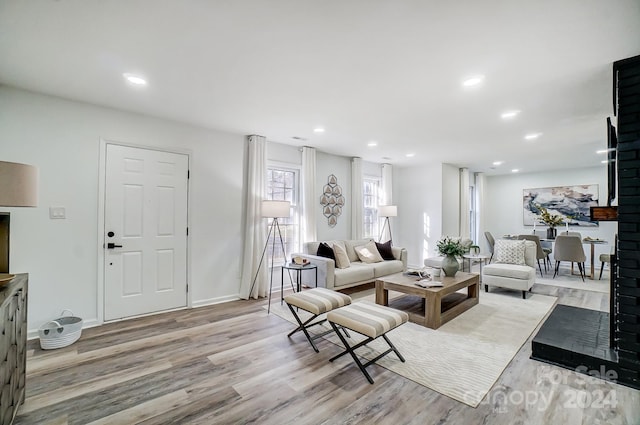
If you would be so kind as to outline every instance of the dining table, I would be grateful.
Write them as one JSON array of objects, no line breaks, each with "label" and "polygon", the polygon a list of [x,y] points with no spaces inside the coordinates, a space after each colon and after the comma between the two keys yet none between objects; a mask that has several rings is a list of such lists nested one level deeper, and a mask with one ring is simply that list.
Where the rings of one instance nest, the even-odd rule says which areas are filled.
[{"label": "dining table", "polygon": [[594,269],[595,257],[595,245],[603,244],[607,244],[609,243],[605,240],[600,239],[584,238],[582,241],[583,244],[590,244],[590,274],[589,279],[594,280],[594,273],[595,267]]},{"label": "dining table", "polygon": [[[590,274],[587,276],[592,280],[594,280],[595,272],[595,245],[599,245],[608,244],[608,241],[602,239],[585,237],[581,240],[582,244],[586,244],[590,245]],[[551,239],[541,238],[540,240],[542,247],[549,247],[556,239]],[[505,234],[501,239],[512,240],[518,239],[518,235]],[[573,272],[573,262],[572,264],[572,274]]]}]

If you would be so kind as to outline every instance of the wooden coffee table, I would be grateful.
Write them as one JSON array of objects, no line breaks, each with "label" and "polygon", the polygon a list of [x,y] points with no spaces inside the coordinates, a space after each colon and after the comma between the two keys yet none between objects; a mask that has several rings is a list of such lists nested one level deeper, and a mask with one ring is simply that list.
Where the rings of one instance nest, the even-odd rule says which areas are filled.
[{"label": "wooden coffee table", "polygon": [[[388,291],[390,290],[422,298],[422,308],[418,311],[403,308],[404,304],[393,299],[391,307],[407,311],[410,321],[433,329],[437,328],[479,303],[479,275],[473,273],[457,272],[454,277],[447,277],[443,276],[439,278],[444,286],[437,288],[422,288],[415,284],[419,279],[414,276],[409,276],[399,273],[376,280],[376,303],[383,305],[389,305]],[[455,292],[467,287],[467,296]]]}]

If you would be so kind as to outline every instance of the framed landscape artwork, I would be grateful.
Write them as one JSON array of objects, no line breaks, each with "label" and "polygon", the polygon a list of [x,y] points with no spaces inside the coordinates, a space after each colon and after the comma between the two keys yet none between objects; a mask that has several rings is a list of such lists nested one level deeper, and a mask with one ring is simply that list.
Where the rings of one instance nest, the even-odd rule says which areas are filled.
[{"label": "framed landscape artwork", "polygon": [[[590,212],[590,207],[598,206],[598,184],[591,185],[563,186],[542,188],[526,189],[523,190],[523,224],[533,226],[536,219],[540,216],[541,212],[537,205],[539,205],[545,208],[552,214],[561,215],[570,226],[591,227],[599,226],[597,221],[591,221]],[[541,224],[539,218],[536,223]]]}]

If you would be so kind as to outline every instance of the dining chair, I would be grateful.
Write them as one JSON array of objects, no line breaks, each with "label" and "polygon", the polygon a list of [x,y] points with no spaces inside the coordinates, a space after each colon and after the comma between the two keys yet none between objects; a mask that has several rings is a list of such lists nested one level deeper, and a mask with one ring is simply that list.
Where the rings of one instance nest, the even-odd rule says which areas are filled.
[{"label": "dining chair", "polygon": [[599,280],[601,280],[602,276],[603,270],[605,263],[609,263],[609,267],[611,267],[610,262],[611,264],[611,256],[615,254],[615,247],[612,247],[612,248],[609,254],[604,253],[599,255],[599,259],[601,263],[601,267],[599,276]]},{"label": "dining chair", "polygon": [[[569,236],[575,236],[579,237],[582,242],[582,237],[580,232],[568,231],[563,231],[565,232],[561,232],[560,235]],[[573,273],[574,270],[573,265],[573,261],[571,264],[571,272]]]},{"label": "dining chair", "polygon": [[603,270],[605,263],[610,263],[611,259],[611,255],[610,254],[606,254],[602,253],[604,254],[600,254],[599,259],[601,263],[601,267],[599,275],[599,280],[601,280],[602,276]]},{"label": "dining chair", "polygon": [[494,253],[495,240],[491,233],[489,231],[485,231],[484,233],[489,245],[489,249],[491,253],[491,256],[489,260],[489,263],[491,263]]},{"label": "dining chair", "polygon": [[556,239],[554,251],[554,258],[556,262],[554,275],[554,279],[558,273],[561,261],[577,262],[582,280],[584,283],[585,271],[585,266],[586,256],[583,249],[581,238],[577,236],[565,235],[558,235]]},{"label": "dining chair", "polygon": [[540,241],[540,237],[536,235],[526,234],[517,235],[519,240],[528,240],[532,241],[536,243],[536,258],[539,270],[541,274],[541,277],[544,277],[541,265],[539,260],[543,260],[544,265],[546,273],[547,269],[547,265],[546,261],[547,259],[547,255],[543,249]]}]

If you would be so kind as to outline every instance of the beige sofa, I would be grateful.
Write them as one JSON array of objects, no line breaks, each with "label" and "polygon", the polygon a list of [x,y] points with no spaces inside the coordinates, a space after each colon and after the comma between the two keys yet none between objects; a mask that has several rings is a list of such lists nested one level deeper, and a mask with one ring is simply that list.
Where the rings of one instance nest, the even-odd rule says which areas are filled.
[{"label": "beige sofa", "polygon": [[[395,259],[369,264],[361,262],[354,248],[374,240],[369,238],[360,240],[342,240],[326,241],[329,245],[338,244],[345,249],[351,263],[348,268],[340,269],[336,267],[334,260],[316,255],[320,241],[309,242],[304,244],[304,254],[295,254],[307,259],[318,267],[318,287],[324,287],[330,289],[343,289],[371,282],[381,277],[396,273],[405,271],[407,267],[407,252],[405,248],[391,247]],[[313,287],[315,283],[313,273],[302,273],[303,284]]]}]

